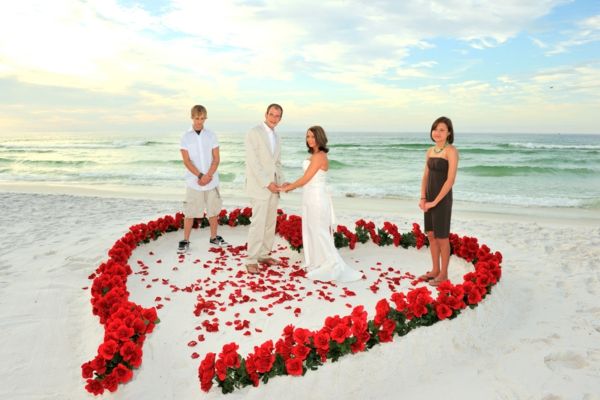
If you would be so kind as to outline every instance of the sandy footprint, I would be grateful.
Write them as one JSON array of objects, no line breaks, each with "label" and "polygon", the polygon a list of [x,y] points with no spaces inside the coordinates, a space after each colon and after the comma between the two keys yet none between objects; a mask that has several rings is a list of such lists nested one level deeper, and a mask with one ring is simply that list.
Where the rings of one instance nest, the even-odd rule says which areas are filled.
[{"label": "sandy footprint", "polygon": [[589,279],[585,281],[586,290],[589,294],[593,295],[597,295],[599,292],[600,288],[600,284],[596,278],[592,277],[589,278]]},{"label": "sandy footprint", "polygon": [[561,262],[561,267],[562,271],[569,274],[572,273],[573,269],[573,267],[570,262],[563,262],[565,261]]},{"label": "sandy footprint", "polygon": [[544,357],[544,362],[548,368],[554,371],[562,369],[580,369],[589,365],[585,358],[581,355],[571,351],[564,352],[552,353]]},{"label": "sandy footprint", "polygon": [[542,343],[547,345],[551,345],[555,341],[561,337],[557,334],[556,333],[544,338],[529,338],[521,339],[521,342],[524,343],[529,344]]},{"label": "sandy footprint", "polygon": [[563,398],[563,397],[553,394],[548,394],[541,398],[541,400],[562,400]]}]

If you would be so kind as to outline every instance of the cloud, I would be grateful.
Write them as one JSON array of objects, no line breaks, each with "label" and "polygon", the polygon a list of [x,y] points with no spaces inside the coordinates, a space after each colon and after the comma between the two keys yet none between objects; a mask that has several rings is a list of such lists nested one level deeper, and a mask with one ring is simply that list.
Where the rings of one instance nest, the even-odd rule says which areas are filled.
[{"label": "cloud", "polygon": [[19,78],[30,81],[58,80],[61,84],[113,91],[126,90],[130,81],[143,81],[173,85],[171,77],[180,75],[180,80],[195,76],[204,76],[208,79],[222,79],[233,76],[286,80],[294,78],[294,71],[288,70],[289,60],[304,57],[306,62],[318,61],[317,67],[326,70],[343,70],[352,65],[367,65],[374,61],[395,59],[399,64],[414,49],[432,48],[431,39],[442,36],[464,40],[476,48],[486,48],[499,45],[560,2],[548,1],[526,6],[516,1],[503,2],[483,1],[475,5],[459,1],[443,2],[400,2],[376,1],[369,3],[354,1],[323,2],[319,1],[293,2],[269,1],[252,3],[225,1],[207,3],[190,0],[175,0],[159,14],[142,9],[142,5],[124,6],[114,1],[86,2],[71,0],[58,3],[40,2],[12,3],[3,9],[1,51],[4,61]]},{"label": "cloud", "polygon": [[538,38],[532,37],[529,39],[538,47],[542,49],[544,49],[548,48],[548,45],[544,42]]},{"label": "cloud", "polygon": [[555,55],[567,52],[572,48],[585,45],[591,43],[600,41],[600,15],[596,15],[584,19],[576,23],[576,29],[570,30],[564,33],[567,38],[554,44],[546,54],[549,55]]},{"label": "cloud", "polygon": [[[9,82],[20,85],[27,94],[37,90],[44,104],[51,105],[52,93],[59,97],[77,92],[77,104],[65,102],[50,109],[65,116],[60,122],[71,121],[72,126],[85,125],[77,120],[87,113],[99,113],[103,119],[118,124],[174,121],[186,118],[190,104],[201,102],[220,110],[217,116],[236,121],[262,114],[264,105],[274,97],[288,101],[286,108],[303,117],[312,112],[332,122],[336,111],[353,122],[366,107],[379,107],[386,116],[392,110],[418,110],[425,115],[426,106],[447,104],[449,98],[470,104],[479,101],[489,104],[488,95],[498,100],[516,92],[522,78],[504,74],[502,79],[491,83],[469,76],[469,70],[478,63],[469,53],[483,54],[489,49],[506,44],[566,1],[559,0],[524,2],[516,0],[467,2],[458,0],[442,1],[316,1],[290,2],[281,0],[200,2],[193,0],[172,0],[152,9],[143,2],[126,5],[115,0],[93,1],[64,0],[60,2],[28,1],[6,3],[0,18],[0,90]],[[578,31],[560,45],[564,49],[598,39],[598,16],[581,20]],[[440,38],[454,46],[452,52],[464,54],[451,62],[430,56],[446,51]],[[16,97],[11,104],[27,106],[27,98]],[[532,38],[534,43],[543,48],[542,39]]]}]

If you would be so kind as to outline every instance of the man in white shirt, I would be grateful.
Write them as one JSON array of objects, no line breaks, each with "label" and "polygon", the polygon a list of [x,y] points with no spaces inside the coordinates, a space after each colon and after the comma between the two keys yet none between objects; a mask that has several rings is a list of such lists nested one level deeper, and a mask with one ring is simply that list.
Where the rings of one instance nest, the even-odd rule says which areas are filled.
[{"label": "man in white shirt", "polygon": [[183,161],[186,168],[186,195],[184,203],[184,239],[179,242],[178,253],[188,253],[190,244],[189,240],[194,218],[203,218],[205,209],[210,227],[210,244],[216,246],[226,246],[227,244],[221,236],[217,235],[218,215],[221,210],[222,202],[219,191],[219,176],[217,170],[220,161],[219,146],[215,133],[203,127],[207,116],[207,109],[201,105],[195,105],[191,110],[192,127],[182,135],[180,149]]},{"label": "man in white shirt", "polygon": [[275,229],[280,185],[283,180],[281,160],[280,156],[281,146],[279,135],[274,130],[282,116],[282,107],[277,104],[270,104],[267,109],[264,122],[255,127],[248,132],[245,139],[246,165],[246,189],[251,201],[252,211],[252,217],[248,235],[248,257],[246,261],[246,268],[249,273],[259,273],[258,263],[263,263],[269,265],[274,265],[280,262],[269,256],[274,242]]}]

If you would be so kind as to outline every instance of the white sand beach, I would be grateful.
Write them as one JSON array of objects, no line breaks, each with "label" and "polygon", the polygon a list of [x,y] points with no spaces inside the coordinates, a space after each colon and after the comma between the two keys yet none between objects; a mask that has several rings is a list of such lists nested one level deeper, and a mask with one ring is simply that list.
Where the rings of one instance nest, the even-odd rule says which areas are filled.
[{"label": "white sand beach", "polygon": [[[149,266],[148,282],[134,273],[128,281],[131,299],[147,307],[160,303],[165,306],[158,311],[161,322],[145,340],[143,362],[131,381],[101,398],[128,399],[333,399],[434,399],[600,399],[600,211],[550,208],[485,207],[456,202],[453,212],[452,232],[472,236],[504,255],[502,280],[476,309],[465,309],[457,318],[421,328],[360,354],[347,356],[300,377],[277,377],[256,388],[244,388],[223,396],[216,385],[207,393],[201,393],[196,371],[201,359],[191,359],[191,352],[220,351],[220,347],[208,350],[208,344],[239,342],[242,355],[271,336],[278,339],[282,327],[289,323],[312,329],[321,327],[325,315],[350,313],[345,303],[364,304],[371,318],[376,299],[386,296],[385,289],[375,295],[365,289],[369,283],[345,284],[331,290],[339,295],[343,286],[357,292],[357,296],[320,304],[314,296],[304,301],[299,317],[281,307],[271,319],[259,313],[251,323],[252,335],[247,337],[223,325],[237,309],[231,308],[221,318],[222,330],[194,347],[189,347],[199,320],[192,314],[196,296],[170,292],[159,280],[168,278],[171,284],[182,285],[208,275],[208,269],[193,269],[193,259],[215,259],[208,251],[206,230],[192,232],[193,254],[180,264],[174,251],[181,232],[171,233],[137,249],[128,261],[136,273],[139,261]],[[107,251],[132,225],[176,213],[180,208],[179,194],[103,192],[55,188],[42,190],[29,186],[4,185],[0,187],[0,327],[3,334],[0,343],[0,399],[91,399],[81,375],[80,365],[94,357],[104,332],[91,308],[88,277],[107,256]],[[338,223],[351,227],[358,217],[374,221],[379,227],[386,219],[397,224],[402,232],[410,229],[410,223],[423,221],[415,202],[382,199],[334,198]],[[341,251],[348,264],[359,269],[375,266],[379,262],[419,276],[429,266],[428,250],[381,248],[369,243]],[[221,233],[232,245],[244,245],[247,227],[222,227]],[[450,280],[459,280],[470,266],[460,260],[452,259]],[[298,213],[298,195],[283,197],[281,207],[289,213]],[[247,205],[244,198],[224,200],[226,209]],[[276,254],[297,262],[302,257],[286,248]],[[225,268],[240,269],[240,261],[230,257]],[[147,289],[151,277],[160,279]],[[251,306],[242,304],[239,313]]]}]

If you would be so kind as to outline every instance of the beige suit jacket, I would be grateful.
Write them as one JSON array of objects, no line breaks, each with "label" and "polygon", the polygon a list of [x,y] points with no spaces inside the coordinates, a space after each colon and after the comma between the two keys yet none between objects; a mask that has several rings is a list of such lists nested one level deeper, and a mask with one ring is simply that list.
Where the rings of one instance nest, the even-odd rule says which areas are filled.
[{"label": "beige suit jacket", "polygon": [[275,136],[276,140],[274,153],[271,152],[271,145],[264,126],[260,124],[249,131],[246,135],[245,141],[246,181],[246,189],[247,193],[251,198],[262,199],[268,199],[271,194],[267,187],[272,181],[279,185],[283,182],[282,166],[280,157],[281,147],[281,143],[279,135],[275,131]]}]

